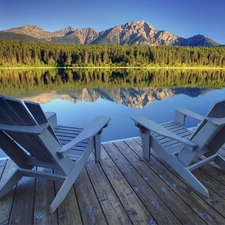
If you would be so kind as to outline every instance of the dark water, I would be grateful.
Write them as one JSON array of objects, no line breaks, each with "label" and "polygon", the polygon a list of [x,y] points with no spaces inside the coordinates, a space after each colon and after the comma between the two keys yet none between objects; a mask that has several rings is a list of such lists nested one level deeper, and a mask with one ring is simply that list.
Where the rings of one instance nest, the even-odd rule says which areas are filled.
[{"label": "dark water", "polygon": [[[205,115],[215,102],[219,101],[225,98],[225,89],[215,89],[213,90],[190,88],[188,89],[153,89],[128,89],[130,90],[122,89],[107,90],[95,89],[83,89],[71,92],[65,91],[50,93],[43,93],[38,96],[17,96],[22,100],[26,99],[39,102],[47,102],[40,104],[45,112],[52,111],[57,113],[58,123],[62,124],[82,126],[86,125],[99,115],[103,115],[111,117],[110,125],[102,132],[102,141],[110,141],[138,136],[138,130],[131,119],[132,116],[139,115],[145,116],[158,123],[165,122],[174,118],[174,109],[177,107],[183,107],[196,112],[202,115]],[[197,125],[197,121],[187,120],[187,126],[192,127]],[[4,153],[0,152],[0,157],[4,157]]]}]

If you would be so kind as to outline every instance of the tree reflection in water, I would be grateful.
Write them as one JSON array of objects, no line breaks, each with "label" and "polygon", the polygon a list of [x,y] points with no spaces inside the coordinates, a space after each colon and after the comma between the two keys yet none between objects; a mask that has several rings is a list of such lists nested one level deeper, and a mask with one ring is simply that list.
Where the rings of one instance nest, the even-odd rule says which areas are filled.
[{"label": "tree reflection in water", "polygon": [[[111,121],[107,129],[103,132],[102,141],[108,141],[138,136],[138,131],[130,118],[135,115],[143,115],[159,123],[174,119],[174,109],[177,107],[184,107],[203,115],[210,109],[215,102],[225,98],[225,93],[225,78],[223,70],[207,71],[200,71],[196,72],[189,70],[186,74],[178,70],[162,71],[145,71],[137,70],[127,71],[93,70],[89,71],[83,70],[56,70],[42,71],[3,70],[0,75],[0,90],[2,94],[18,98],[22,100],[28,100],[38,102],[41,104],[44,111],[53,111],[57,113],[59,123],[64,123],[70,125],[84,126],[97,116],[104,115],[111,117]],[[187,126],[191,127],[197,125],[197,121],[187,120]],[[0,152],[0,158],[4,155]]]}]

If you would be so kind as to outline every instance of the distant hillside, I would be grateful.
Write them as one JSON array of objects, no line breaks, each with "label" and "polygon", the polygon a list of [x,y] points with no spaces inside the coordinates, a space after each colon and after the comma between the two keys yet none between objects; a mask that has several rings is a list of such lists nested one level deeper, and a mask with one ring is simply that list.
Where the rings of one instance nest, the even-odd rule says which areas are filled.
[{"label": "distant hillside", "polygon": [[213,46],[219,46],[219,44],[212,40],[207,37],[206,37],[202,35],[196,35],[194,36],[186,39],[182,38],[178,38],[177,41],[177,43],[176,44],[180,46],[191,46],[196,47]]},{"label": "distant hillside", "polygon": [[30,42],[37,42],[44,41],[46,40],[39,39],[31,36],[20,34],[15,33],[11,32],[6,32],[0,31],[0,39],[14,40],[18,40]]},{"label": "distant hillside", "polygon": [[[142,21],[131,21],[127,23],[122,25],[118,25],[112,28],[109,28],[100,32],[98,32],[91,28],[84,28],[74,29],[69,26],[63,29],[54,32],[50,32],[46,31],[39,27],[26,25],[22,27],[12,28],[11,29],[2,31],[0,38],[4,37],[3,33],[7,34],[11,33],[18,34],[14,36],[5,36],[7,39],[26,40],[24,41],[31,40],[27,37],[33,37],[32,41],[44,41],[64,43],[77,44],[111,44],[126,45],[124,44],[133,45],[148,45],[152,46],[165,45],[192,46],[207,46],[207,47],[220,45],[209,38],[203,35],[199,34],[189,38],[184,38],[177,35],[169,32],[165,30],[159,30],[155,29],[152,25],[145,21],[141,20]],[[18,35],[23,35],[24,36],[16,36]]]}]

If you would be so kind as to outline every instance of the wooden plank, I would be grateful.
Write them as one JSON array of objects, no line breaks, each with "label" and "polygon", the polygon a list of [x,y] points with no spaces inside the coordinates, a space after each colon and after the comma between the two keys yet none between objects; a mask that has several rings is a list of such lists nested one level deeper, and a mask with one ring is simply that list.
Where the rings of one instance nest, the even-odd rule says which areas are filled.
[{"label": "wooden plank", "polygon": [[105,218],[100,205],[97,198],[90,180],[86,170],[87,169],[83,168],[74,185],[73,185],[75,189],[75,193],[77,197],[79,207],[81,215],[82,221],[84,225],[89,224],[107,224],[107,222]]},{"label": "wooden plank", "polygon": [[[212,177],[223,185],[225,185],[225,170],[221,169],[218,165],[212,162],[208,164],[205,164],[204,166],[204,170],[202,171],[207,171],[207,175],[211,176]],[[199,169],[202,170],[201,166]]]},{"label": "wooden plank", "polygon": [[[191,207],[193,211],[199,215],[206,223],[217,224],[222,224],[224,223],[224,219],[214,208],[207,204],[208,203],[204,200],[207,198],[201,196],[191,189],[191,187],[187,185],[187,183],[182,180],[182,179],[172,168],[153,151],[152,152],[152,156],[150,157],[154,157],[157,159],[154,164],[149,163],[149,167],[154,171],[159,174],[159,176],[166,184],[170,186],[173,191],[184,201]],[[140,143],[140,140],[136,139],[139,143]]]},{"label": "wooden plank", "polygon": [[88,176],[89,174],[94,189],[99,201],[107,221],[107,224],[112,225],[126,224],[127,225],[132,224],[125,210],[124,209],[122,204],[120,200],[117,196],[110,183],[108,179],[105,175],[99,163],[95,163],[95,159],[93,155],[94,154],[92,154],[85,166],[87,168]]},{"label": "wooden plank", "polygon": [[[133,154],[128,149],[129,147],[122,142],[114,142],[116,143],[107,144],[106,149],[108,153],[112,158],[126,179],[146,208],[152,215],[157,224],[180,224],[180,222],[172,212],[168,208],[162,201],[152,188],[146,183],[147,176],[142,177],[137,171],[132,163],[128,162],[124,156],[121,153],[128,155]],[[140,159],[139,157],[134,161],[138,162]],[[152,179],[151,182],[157,182],[157,180]],[[116,146],[121,151],[116,150]]]},{"label": "wooden plank", "polygon": [[[109,153],[112,152],[112,155],[116,154],[115,151],[118,151],[112,143],[106,143],[108,144],[103,144],[103,146],[105,150],[102,151],[102,156],[100,162],[101,165],[112,186],[123,205],[124,208],[133,224],[152,224],[156,223],[154,218],[149,212],[146,208],[143,202],[139,199],[134,190],[135,188],[130,186],[125,177],[123,176],[122,171],[127,168],[125,168],[122,164],[122,168],[118,168],[115,162],[121,160],[117,157],[113,158],[113,160],[109,157]],[[132,173],[132,171],[130,167],[130,173]],[[106,150],[107,152],[108,154],[106,154]]]},{"label": "wooden plank", "polygon": [[[165,217],[172,212],[178,219],[178,223],[187,224],[223,224],[225,220],[224,206],[225,204],[225,171],[211,163],[205,165],[199,169],[195,170],[194,173],[206,187],[210,189],[211,198],[205,198],[190,188],[178,174],[153,152],[152,160],[149,162],[142,158],[142,149],[140,145],[140,138],[136,138],[134,142],[132,139],[122,142],[118,142],[111,143],[108,149],[110,156],[104,150],[99,164],[95,164],[93,155],[91,155],[82,172],[75,183],[71,193],[68,194],[68,202],[65,200],[54,214],[49,214],[49,206],[53,197],[54,182],[43,179],[37,179],[36,184],[28,188],[23,182],[21,192],[15,192],[15,188],[0,199],[0,224],[16,223],[21,224],[28,221],[32,224],[65,224],[69,221],[75,221],[75,224],[142,224],[153,224],[157,222],[152,211],[156,209],[151,208],[152,220],[148,221],[138,220],[136,204],[140,205],[142,211],[148,210],[146,204],[153,199],[147,190],[147,186],[142,187],[141,177],[145,181],[149,189],[152,189],[161,200],[164,209],[157,216]],[[0,160],[0,187],[16,167],[14,163],[10,160]],[[15,213],[16,210],[26,211],[28,207],[18,204],[23,201],[30,202],[30,211],[26,213]],[[10,221],[10,215],[14,197],[14,193],[16,202],[12,214],[12,218]],[[29,192],[31,188],[36,196],[22,193],[22,189]],[[73,206],[77,204],[78,214],[74,214]],[[138,177],[129,174],[127,174],[135,170],[138,174]],[[140,193],[146,196],[145,200],[141,201]],[[74,219],[80,212],[80,219]],[[31,218],[25,219],[30,212]],[[69,207],[67,212],[62,211]],[[224,149],[220,152],[224,155]],[[135,179],[131,182],[131,176]]]},{"label": "wooden plank", "polygon": [[32,224],[33,222],[34,199],[35,182],[35,178],[27,177],[23,177],[18,183],[16,190],[16,194],[14,200],[9,223],[12,224],[23,224],[21,225],[28,224]]},{"label": "wooden plank", "polygon": [[[38,178],[37,177],[36,182],[35,201],[33,223],[37,225],[40,224],[44,224],[42,225],[49,224],[56,224],[58,223],[57,216],[57,211],[56,211],[52,214],[49,213],[50,205],[53,200],[55,193],[55,191],[54,182],[46,179]],[[37,171],[43,171],[51,173],[52,171],[51,169],[37,168]]]},{"label": "wooden plank", "polygon": [[[215,192],[215,190],[217,194],[224,199],[225,199],[225,170],[224,170],[217,165],[217,164],[212,161],[213,162],[208,163],[201,167],[197,170],[194,170],[193,173],[199,177],[200,177],[201,180],[200,180],[203,184],[211,189]],[[197,158],[196,159],[195,161],[197,162],[205,158],[202,156]]]},{"label": "wooden plank", "polygon": [[[129,140],[125,140],[125,144],[124,142],[119,143],[118,147],[122,154],[126,157],[148,184],[156,193],[162,201],[177,218],[182,224],[202,224],[203,220],[195,213],[193,211],[184,201],[171,190],[170,186],[166,185],[158,176],[156,173],[151,170],[141,158],[134,153],[132,149],[139,149],[139,153],[142,151],[141,147],[138,143],[131,139]],[[151,162],[153,165],[155,161],[153,157]],[[167,216],[169,215],[164,213],[163,216]],[[117,145],[117,141],[115,144]]]},{"label": "wooden plank", "polygon": [[223,216],[225,222],[225,214],[224,210],[225,202],[225,195],[224,197],[225,191],[225,186],[223,185],[219,182],[214,179],[213,178],[213,177],[207,175],[207,171],[203,171],[204,167],[204,165],[202,169],[203,170],[196,169],[198,170],[193,171],[194,175],[196,175],[200,181],[201,182],[209,189],[210,194],[210,198],[205,198],[205,201],[212,207],[216,210]]},{"label": "wooden plank", "polygon": [[[0,224],[8,224],[9,222],[11,210],[12,208],[15,191],[15,188],[13,188],[13,189],[6,194],[6,195],[1,198],[0,199]],[[0,187],[5,183],[8,178],[14,171],[17,167],[11,160],[7,160],[4,171],[3,169],[2,171],[3,173],[0,180]],[[4,163],[0,165],[4,165],[5,159],[4,161],[2,160],[0,161]]]},{"label": "wooden plank", "polygon": [[[57,210],[58,214],[58,221],[60,225],[67,225],[71,224],[81,225],[82,223],[82,221],[77,200],[74,189],[73,185],[63,201],[59,206]],[[62,184],[63,183],[55,182],[55,185],[56,193],[58,192]],[[59,174],[63,174],[62,171],[55,171],[55,173]]]}]

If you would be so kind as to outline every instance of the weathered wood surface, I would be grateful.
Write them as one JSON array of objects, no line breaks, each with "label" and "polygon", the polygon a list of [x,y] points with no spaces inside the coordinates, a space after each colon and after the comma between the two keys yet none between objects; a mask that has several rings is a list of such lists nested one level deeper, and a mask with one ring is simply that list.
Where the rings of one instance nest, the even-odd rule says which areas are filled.
[{"label": "weathered wood surface", "polygon": [[[49,213],[49,206],[60,186],[60,182],[55,182],[39,178],[23,178],[14,189],[5,196],[0,199],[0,224],[94,224],[162,224],[224,224],[225,220],[225,172],[212,163],[205,165],[193,172],[198,178],[209,190],[210,194],[210,198],[206,198],[193,190],[170,166],[153,152],[152,153],[151,162],[147,162],[142,156],[141,140],[138,138],[124,140],[105,143],[102,144],[102,154],[99,163],[95,163],[94,154],[90,157],[78,178],[65,199],[58,209],[52,214]],[[11,174],[15,167],[11,160],[0,160],[0,186],[7,178]],[[220,153],[225,156],[225,149],[221,148]],[[60,171],[50,170],[53,173],[60,173]],[[37,168],[37,170],[42,170],[42,168]]]}]

